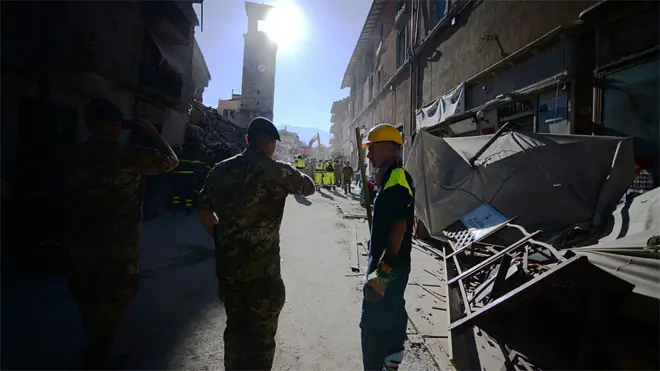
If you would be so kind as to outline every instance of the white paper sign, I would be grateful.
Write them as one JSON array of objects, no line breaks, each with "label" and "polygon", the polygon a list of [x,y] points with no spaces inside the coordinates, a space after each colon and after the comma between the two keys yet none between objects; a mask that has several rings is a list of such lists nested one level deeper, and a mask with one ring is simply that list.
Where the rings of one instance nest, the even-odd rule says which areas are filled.
[{"label": "white paper sign", "polygon": [[466,226],[476,241],[478,240],[501,224],[507,221],[508,219],[488,204],[483,204],[469,212],[460,219],[462,223]]}]

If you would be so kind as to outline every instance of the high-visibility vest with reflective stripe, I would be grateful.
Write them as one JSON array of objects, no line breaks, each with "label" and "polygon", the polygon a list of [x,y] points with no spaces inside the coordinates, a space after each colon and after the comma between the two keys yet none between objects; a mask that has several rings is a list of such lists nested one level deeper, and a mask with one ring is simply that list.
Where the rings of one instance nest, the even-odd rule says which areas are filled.
[{"label": "high-visibility vest with reflective stripe", "polygon": [[323,163],[319,161],[320,162],[317,162],[315,166],[315,170],[318,172],[323,172],[324,168],[324,164]]},{"label": "high-visibility vest with reflective stripe", "polygon": [[[412,189],[409,184],[406,178],[405,172],[401,167],[393,169],[387,182],[383,187],[383,191],[387,190],[387,189],[396,185],[400,185],[407,189],[412,201],[413,194]],[[410,204],[406,205],[410,207]]]},{"label": "high-visibility vest with reflective stripe", "polygon": [[173,173],[178,174],[190,175],[195,174],[195,171],[193,170],[174,170]]},{"label": "high-visibility vest with reflective stripe", "polygon": [[304,160],[303,159],[299,159],[297,158],[294,162],[294,166],[298,168],[304,168],[305,166],[306,165]]},{"label": "high-visibility vest with reflective stripe", "polygon": [[206,164],[206,162],[204,161],[199,160],[195,160],[179,159],[180,164],[181,163],[198,164]]},{"label": "high-visibility vest with reflective stripe", "polygon": [[190,175],[195,174],[199,164],[206,164],[203,161],[183,159],[179,159],[179,163],[180,163],[178,167],[174,169],[173,173],[176,174]]}]

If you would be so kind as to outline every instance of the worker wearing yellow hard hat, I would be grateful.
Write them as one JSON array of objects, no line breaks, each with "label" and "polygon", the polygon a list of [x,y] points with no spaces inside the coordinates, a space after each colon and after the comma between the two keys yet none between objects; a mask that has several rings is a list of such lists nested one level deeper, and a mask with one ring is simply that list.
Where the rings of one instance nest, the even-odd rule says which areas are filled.
[{"label": "worker wearing yellow hard hat", "polygon": [[364,370],[384,369],[388,370],[397,369],[403,357],[404,343],[406,338],[407,318],[404,295],[410,272],[414,210],[414,190],[411,176],[402,168],[398,158],[398,153],[403,144],[402,136],[397,128],[389,124],[378,124],[370,130],[363,145],[368,149],[367,157],[378,171],[376,176],[377,194],[375,198],[369,252],[369,257],[360,324],[363,361]]},{"label": "worker wearing yellow hard hat", "polygon": [[393,142],[399,145],[399,146],[403,146],[403,140],[401,134],[397,128],[389,124],[380,124],[373,127],[368,133],[367,140],[363,143],[363,147],[368,148],[374,143]]}]

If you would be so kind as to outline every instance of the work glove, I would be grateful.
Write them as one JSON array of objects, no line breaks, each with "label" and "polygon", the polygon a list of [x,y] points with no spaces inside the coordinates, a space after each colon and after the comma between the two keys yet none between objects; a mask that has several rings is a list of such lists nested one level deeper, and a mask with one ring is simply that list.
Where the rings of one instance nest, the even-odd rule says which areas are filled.
[{"label": "work glove", "polygon": [[367,279],[363,288],[364,298],[370,303],[376,303],[384,297],[387,287],[392,280],[396,279],[395,271],[400,265],[397,257],[391,254],[385,253],[381,259],[376,270],[367,276]]}]

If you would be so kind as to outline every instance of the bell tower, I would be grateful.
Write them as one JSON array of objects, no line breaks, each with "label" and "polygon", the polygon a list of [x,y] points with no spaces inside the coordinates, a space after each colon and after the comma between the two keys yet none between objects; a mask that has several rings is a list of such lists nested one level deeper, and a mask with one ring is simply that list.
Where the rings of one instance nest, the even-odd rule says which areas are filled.
[{"label": "bell tower", "polygon": [[268,5],[245,1],[248,20],[248,29],[244,36],[244,48],[240,113],[240,119],[236,121],[238,125],[246,127],[254,117],[261,116],[273,120],[274,96],[276,61],[277,46],[265,33],[259,30],[259,21],[265,20],[268,13],[273,7]]}]

